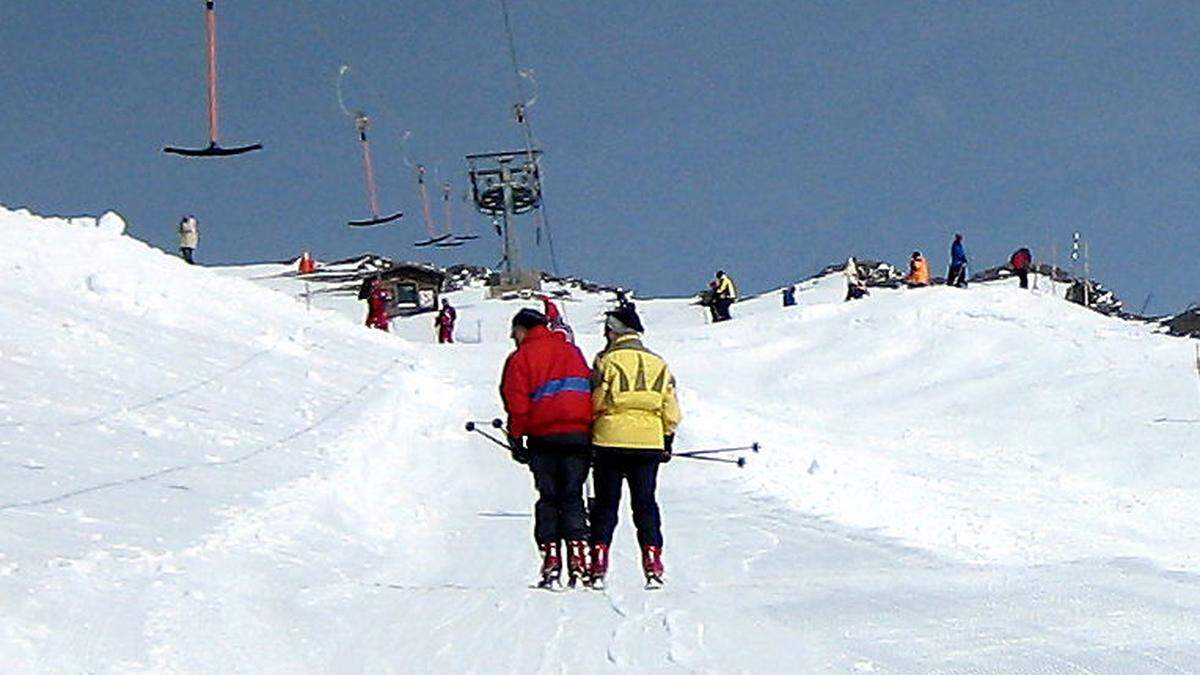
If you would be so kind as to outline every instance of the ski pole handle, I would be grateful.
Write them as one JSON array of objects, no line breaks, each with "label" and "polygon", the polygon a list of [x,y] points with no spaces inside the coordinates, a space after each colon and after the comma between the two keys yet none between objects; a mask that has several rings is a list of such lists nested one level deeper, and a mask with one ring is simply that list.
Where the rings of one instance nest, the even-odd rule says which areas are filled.
[{"label": "ski pole handle", "polygon": [[486,425],[490,426],[495,429],[499,429],[503,428],[503,423],[501,419],[497,418],[493,418],[491,421],[477,420],[471,420],[466,422],[466,430],[470,432],[475,430],[477,426]]}]

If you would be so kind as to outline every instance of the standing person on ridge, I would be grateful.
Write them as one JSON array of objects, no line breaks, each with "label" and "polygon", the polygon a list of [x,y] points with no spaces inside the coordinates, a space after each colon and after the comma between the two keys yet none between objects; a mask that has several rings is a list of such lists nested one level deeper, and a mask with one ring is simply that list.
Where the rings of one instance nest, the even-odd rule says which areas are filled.
[{"label": "standing person on ridge", "polygon": [[717,285],[715,289],[715,309],[714,320],[723,321],[731,319],[730,310],[731,306],[737,298],[737,292],[736,287],[732,279],[722,270],[716,271],[716,279]]},{"label": "standing person on ridge", "polygon": [[951,248],[951,261],[946,281],[947,285],[963,288],[967,287],[967,269],[968,259],[965,253],[965,248],[963,244],[963,235],[960,233],[956,233]]},{"label": "standing person on ridge", "polygon": [[663,575],[661,517],[655,494],[659,465],[670,460],[674,435],[681,418],[675,391],[675,381],[665,361],[644,346],[639,335],[644,329],[636,311],[631,308],[620,308],[607,313],[605,325],[606,348],[597,355],[593,368],[591,401],[593,412],[592,442],[595,454],[593,469],[595,496],[591,512],[591,561],[589,585],[602,589],[608,566],[609,550],[617,521],[623,480],[628,482],[633,518],[642,552],[642,565],[649,589],[661,585]]},{"label": "standing person on ridge", "polygon": [[434,320],[434,325],[438,332],[438,344],[453,343],[453,335],[457,314],[455,308],[452,307],[448,299],[443,298],[441,308]]},{"label": "standing person on ridge", "polygon": [[567,562],[570,585],[574,585],[587,574],[587,525],[584,511],[583,488],[588,470],[592,419],[590,372],[582,353],[561,334],[547,330],[547,318],[540,312],[527,308],[519,311],[512,320],[511,335],[517,348],[505,361],[500,391],[508,417],[509,447],[515,460],[530,467],[538,495],[534,508],[534,539],[542,555],[539,588],[558,587],[562,566],[559,547],[560,540],[567,541]]},{"label": "standing person on ridge", "polygon": [[853,300],[862,298],[869,295],[865,282],[862,277],[861,271],[853,257],[849,258],[843,271],[847,284],[846,302]]},{"label": "standing person on ridge", "polygon": [[1010,258],[1010,266],[1018,277],[1021,289],[1029,289],[1028,277],[1032,261],[1032,255],[1030,249],[1026,248],[1021,248],[1014,252]]},{"label": "standing person on ridge", "polygon": [[199,235],[198,222],[194,215],[186,215],[181,220],[178,226],[178,233],[180,237],[180,247],[181,255],[188,264],[195,264],[194,257],[194,251],[198,247]]}]

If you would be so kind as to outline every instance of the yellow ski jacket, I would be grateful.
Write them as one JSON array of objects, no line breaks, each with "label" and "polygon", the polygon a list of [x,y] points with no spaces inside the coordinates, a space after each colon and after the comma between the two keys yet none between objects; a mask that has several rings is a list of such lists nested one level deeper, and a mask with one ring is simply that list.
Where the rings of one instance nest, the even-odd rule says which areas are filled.
[{"label": "yellow ski jacket", "polygon": [[722,298],[735,299],[737,295],[736,287],[732,279],[726,274],[719,279],[717,288],[716,289],[716,296]]},{"label": "yellow ski jacket", "polygon": [[681,415],[675,393],[675,381],[663,359],[646,348],[636,334],[622,335],[596,357],[592,373],[593,445],[608,448],[663,451],[664,434],[673,434],[681,419]]}]

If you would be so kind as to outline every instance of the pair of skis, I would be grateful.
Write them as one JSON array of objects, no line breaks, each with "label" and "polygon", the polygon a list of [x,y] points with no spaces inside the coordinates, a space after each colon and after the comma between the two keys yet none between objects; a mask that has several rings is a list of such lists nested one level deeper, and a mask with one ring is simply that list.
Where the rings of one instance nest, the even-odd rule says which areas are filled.
[{"label": "pair of skis", "polygon": [[[545,590],[553,592],[563,592],[580,588],[600,592],[604,591],[607,587],[603,579],[584,581],[577,577],[570,578],[566,586],[562,584],[559,575],[544,577],[530,588],[540,590]],[[643,590],[649,591],[663,589],[664,582],[661,576],[647,575]]]}]

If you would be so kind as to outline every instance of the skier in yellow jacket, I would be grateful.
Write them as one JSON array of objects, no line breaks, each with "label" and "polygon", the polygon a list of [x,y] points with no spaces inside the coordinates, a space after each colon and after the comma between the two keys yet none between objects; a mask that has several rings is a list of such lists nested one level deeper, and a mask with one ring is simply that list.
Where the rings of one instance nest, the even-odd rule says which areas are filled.
[{"label": "skier in yellow jacket", "polygon": [[607,313],[605,327],[607,346],[595,359],[592,376],[592,399],[593,413],[592,442],[595,453],[593,468],[595,497],[591,510],[591,562],[589,584],[602,588],[607,570],[609,549],[616,524],[623,479],[629,483],[630,499],[648,588],[661,585],[663,572],[661,518],[655,495],[659,464],[669,460],[675,431],[682,417],[675,394],[675,381],[665,361],[643,345],[639,335],[644,329],[634,307],[626,306]]},{"label": "skier in yellow jacket", "polygon": [[716,275],[716,286],[714,290],[714,321],[723,321],[731,319],[730,308],[737,298],[737,291],[733,280],[722,270],[717,270]]}]

